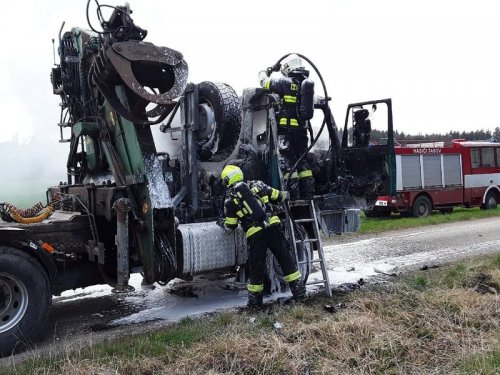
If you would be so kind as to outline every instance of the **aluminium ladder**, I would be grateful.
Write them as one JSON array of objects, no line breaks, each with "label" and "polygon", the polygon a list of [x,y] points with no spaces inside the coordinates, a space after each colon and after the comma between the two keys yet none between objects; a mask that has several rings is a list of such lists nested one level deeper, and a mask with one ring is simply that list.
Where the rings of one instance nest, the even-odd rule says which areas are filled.
[{"label": "aluminium ladder", "polygon": [[[289,215],[289,224],[292,242],[297,264],[300,270],[301,265],[308,263],[312,265],[318,263],[320,264],[323,279],[306,282],[306,285],[310,285],[323,284],[328,295],[328,296],[332,296],[332,292],[327,269],[317,218],[315,205],[313,200],[309,200],[307,201],[308,216],[306,217],[294,219]],[[306,238],[297,238],[302,236],[296,234],[296,225],[303,223],[310,223],[312,226],[314,237]],[[297,246],[301,243],[304,247],[308,242],[311,246],[310,259],[299,260]],[[315,250],[317,250],[318,258],[314,257]]]}]

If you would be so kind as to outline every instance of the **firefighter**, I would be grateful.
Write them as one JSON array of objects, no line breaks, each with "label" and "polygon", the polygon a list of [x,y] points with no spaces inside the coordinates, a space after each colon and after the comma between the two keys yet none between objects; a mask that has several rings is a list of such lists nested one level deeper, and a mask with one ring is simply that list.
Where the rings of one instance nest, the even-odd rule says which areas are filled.
[{"label": "firefighter", "polygon": [[355,147],[368,147],[370,141],[371,129],[371,121],[369,118],[369,111],[366,109],[359,109],[354,112],[353,139],[353,143]]},{"label": "firefighter", "polygon": [[306,289],[293,258],[290,246],[281,229],[281,221],[277,214],[277,203],[287,198],[287,193],[268,186],[261,181],[243,181],[244,177],[240,168],[233,165],[226,165],[221,173],[221,178],[227,190],[224,205],[224,212],[225,218],[223,224],[225,228],[235,229],[239,222],[246,233],[248,253],[247,265],[249,269],[248,296],[248,308],[262,308],[265,271],[266,267],[265,263],[267,250],[269,248],[280,264],[293,296],[293,300],[303,300],[306,296]]},{"label": "firefighter", "polygon": [[[301,57],[291,53],[281,66],[276,65],[260,72],[259,77],[260,85],[266,90],[279,95],[281,102],[280,108],[276,113],[276,120],[278,128],[278,143],[281,169],[292,200],[301,199],[309,200],[313,198],[315,187],[314,179],[305,155],[301,160],[295,171],[291,171],[297,160],[308,150],[308,139],[307,126],[314,113],[314,82],[308,78],[310,72],[304,68]],[[281,69],[282,76],[277,78],[270,78],[271,72]]]}]

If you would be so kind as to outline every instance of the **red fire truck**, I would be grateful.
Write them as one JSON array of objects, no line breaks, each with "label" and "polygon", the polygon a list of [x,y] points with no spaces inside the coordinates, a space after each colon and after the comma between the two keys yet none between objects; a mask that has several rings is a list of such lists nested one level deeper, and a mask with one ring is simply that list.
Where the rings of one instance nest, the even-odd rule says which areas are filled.
[{"label": "red fire truck", "polygon": [[434,142],[406,144],[400,144],[395,147],[396,161],[396,196],[380,196],[369,210],[365,210],[365,214],[369,217],[381,217],[388,216],[393,212],[416,217],[424,217],[429,215],[432,210],[438,210],[444,213],[451,212],[455,206],[470,207],[480,207],[486,209],[495,209],[500,199],[500,143],[485,141],[467,141],[461,139],[448,142]]}]

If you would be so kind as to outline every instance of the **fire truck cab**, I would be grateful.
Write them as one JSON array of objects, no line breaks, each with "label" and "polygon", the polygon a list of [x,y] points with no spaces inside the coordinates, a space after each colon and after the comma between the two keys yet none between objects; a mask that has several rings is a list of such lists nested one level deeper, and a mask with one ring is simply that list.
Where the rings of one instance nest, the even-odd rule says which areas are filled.
[{"label": "fire truck cab", "polygon": [[455,206],[469,207],[480,207],[484,209],[495,209],[500,199],[500,143],[488,141],[468,141],[461,139],[456,139],[449,142],[425,142],[401,144],[397,144],[395,148],[396,160],[396,194],[392,196],[380,196],[365,213],[369,217],[380,217],[389,216],[392,212],[415,217],[424,217],[430,215],[433,209],[446,213],[451,212]]}]

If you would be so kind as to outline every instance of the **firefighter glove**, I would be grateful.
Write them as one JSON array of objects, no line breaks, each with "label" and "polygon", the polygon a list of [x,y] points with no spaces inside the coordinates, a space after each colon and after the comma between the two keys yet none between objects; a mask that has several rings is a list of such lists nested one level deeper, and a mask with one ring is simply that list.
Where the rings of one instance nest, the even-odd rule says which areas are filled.
[{"label": "firefighter glove", "polygon": [[222,218],[218,218],[216,222],[217,225],[223,228],[225,228],[224,221],[225,223],[225,219],[221,217]]}]

